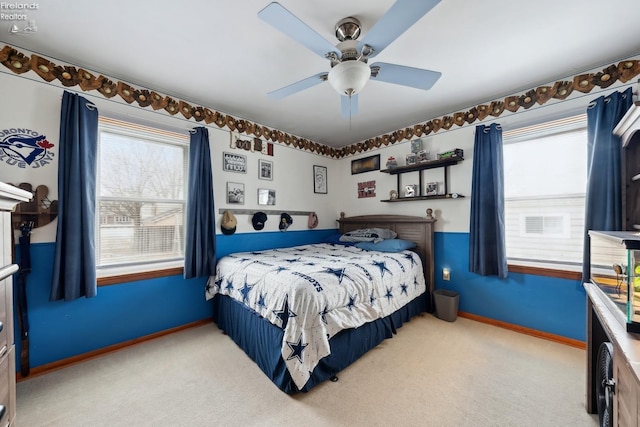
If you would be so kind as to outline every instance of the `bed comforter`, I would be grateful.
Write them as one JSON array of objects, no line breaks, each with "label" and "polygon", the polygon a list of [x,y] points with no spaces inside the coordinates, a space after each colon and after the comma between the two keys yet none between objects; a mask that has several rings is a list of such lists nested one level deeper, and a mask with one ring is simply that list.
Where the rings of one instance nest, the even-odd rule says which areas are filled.
[{"label": "bed comforter", "polygon": [[354,328],[389,315],[426,291],[421,261],[416,253],[409,251],[390,253],[367,251],[351,246],[328,244],[313,244],[294,247],[232,254],[219,260],[216,275],[209,279],[206,292],[207,300],[218,294],[226,295],[242,303],[273,324],[283,329],[282,356],[296,386],[301,389],[306,383],[319,360],[331,353],[329,340],[342,329]]}]

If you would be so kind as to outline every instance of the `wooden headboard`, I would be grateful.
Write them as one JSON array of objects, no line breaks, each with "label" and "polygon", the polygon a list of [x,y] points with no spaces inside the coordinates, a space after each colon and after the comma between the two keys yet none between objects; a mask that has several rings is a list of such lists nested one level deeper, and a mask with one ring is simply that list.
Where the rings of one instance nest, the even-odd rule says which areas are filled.
[{"label": "wooden headboard", "polygon": [[341,233],[363,228],[382,228],[394,230],[398,234],[397,238],[414,241],[417,245],[415,251],[418,252],[423,262],[423,267],[427,284],[431,306],[433,308],[434,274],[434,255],[433,248],[434,224],[436,220],[433,216],[431,209],[427,209],[427,216],[423,217],[400,215],[367,215],[348,217],[342,211],[338,220]]}]

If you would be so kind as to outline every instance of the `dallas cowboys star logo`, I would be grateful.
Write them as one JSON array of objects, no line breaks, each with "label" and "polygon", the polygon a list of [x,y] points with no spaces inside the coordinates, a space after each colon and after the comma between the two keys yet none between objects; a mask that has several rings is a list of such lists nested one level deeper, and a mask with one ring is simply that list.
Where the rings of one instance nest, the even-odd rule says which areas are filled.
[{"label": "dallas cowboys star logo", "polygon": [[348,311],[352,311],[353,307],[355,306],[355,302],[356,296],[349,295],[349,301],[347,305],[347,308],[350,310]]},{"label": "dallas cowboys star logo", "polygon": [[338,281],[341,285],[343,278],[346,278],[345,277],[352,281],[351,277],[345,274],[345,268],[325,268],[324,272],[327,273],[335,275],[338,279]]},{"label": "dallas cowboys star logo", "polygon": [[411,263],[411,265],[417,264],[414,257],[409,253],[404,255],[404,258],[408,259]]},{"label": "dallas cowboys star logo", "polygon": [[405,284],[402,284],[401,287],[401,294],[403,293],[408,295],[407,287],[409,287]]},{"label": "dallas cowboys star logo", "polygon": [[302,343],[302,333],[297,342],[291,342],[287,341],[287,344],[291,350],[291,354],[287,358],[287,360],[291,360],[297,358],[301,364],[302,362],[303,354],[302,354],[308,343]]},{"label": "dallas cowboys star logo", "polygon": [[246,280],[246,275],[244,285],[239,291],[242,295],[242,300],[245,304],[248,300],[249,293],[253,288],[253,286],[248,284]]},{"label": "dallas cowboys star logo", "polygon": [[207,292],[212,293],[216,292],[219,289],[222,282],[222,278],[217,278],[213,284],[209,281],[208,280],[206,288]]},{"label": "dallas cowboys star logo", "polygon": [[392,274],[390,270],[386,267],[386,262],[384,261],[377,261],[372,263],[380,269],[381,275],[383,277],[384,277],[385,271],[390,273],[391,274]]},{"label": "dallas cowboys star logo", "polygon": [[265,295],[261,293],[258,300],[257,305],[262,309],[266,308],[265,297]]},{"label": "dallas cowboys star logo", "polygon": [[282,308],[278,310],[274,310],[272,311],[275,316],[280,320],[281,326],[283,329],[285,327],[288,319],[288,311],[289,313],[288,304],[288,298],[285,298]]},{"label": "dallas cowboys star logo", "polygon": [[389,302],[392,297],[393,299],[392,289],[393,288],[387,288],[387,293],[385,294],[385,298],[386,297]]},{"label": "dallas cowboys star logo", "polygon": [[233,280],[227,279],[227,284],[225,288],[228,292],[230,295],[233,290],[234,289],[232,281]]},{"label": "dallas cowboys star logo", "polygon": [[326,315],[328,312],[327,306],[325,306],[322,312],[319,313],[321,319],[323,323],[327,324]]}]

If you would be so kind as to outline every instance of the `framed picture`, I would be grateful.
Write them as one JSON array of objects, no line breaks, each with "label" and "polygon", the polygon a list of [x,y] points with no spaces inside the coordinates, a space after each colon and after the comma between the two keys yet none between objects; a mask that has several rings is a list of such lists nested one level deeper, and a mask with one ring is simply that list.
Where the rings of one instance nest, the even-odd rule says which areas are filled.
[{"label": "framed picture", "polygon": [[247,169],[247,157],[243,155],[236,154],[224,152],[223,155],[223,170],[226,171],[237,172],[242,173],[246,173]]},{"label": "framed picture", "polygon": [[276,203],[276,191],[272,189],[264,189],[260,188],[262,189],[258,189],[258,204],[261,205],[275,205]]},{"label": "framed picture", "polygon": [[418,163],[428,161],[429,159],[429,151],[425,150],[420,150],[416,155],[416,159]]},{"label": "framed picture", "polygon": [[313,167],[314,189],[314,193],[327,194],[327,168],[323,166],[314,165]]},{"label": "framed picture", "polygon": [[351,174],[357,174],[365,172],[379,170],[380,168],[380,154],[359,159],[351,161]]},{"label": "framed picture", "polygon": [[417,185],[413,184],[414,185],[405,185],[404,190],[404,197],[413,197],[417,196]]},{"label": "framed picture", "polygon": [[426,188],[425,195],[430,196],[439,194],[438,193],[438,183],[436,182],[430,182],[426,184]]},{"label": "framed picture", "polygon": [[268,180],[273,180],[273,163],[274,162],[265,160],[259,159],[259,179]]},{"label": "framed picture", "polygon": [[417,139],[412,141],[411,142],[411,152],[413,153],[417,153],[423,150],[422,140],[421,139]]},{"label": "framed picture", "polygon": [[245,188],[244,184],[240,183],[231,182],[227,182],[227,204],[236,204],[243,205],[245,197]]}]

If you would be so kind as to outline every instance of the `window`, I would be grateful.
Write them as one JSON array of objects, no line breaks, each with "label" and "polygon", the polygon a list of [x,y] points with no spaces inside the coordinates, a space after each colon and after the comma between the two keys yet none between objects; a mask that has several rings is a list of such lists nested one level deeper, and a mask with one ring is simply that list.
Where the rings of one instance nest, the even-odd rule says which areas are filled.
[{"label": "window", "polygon": [[127,272],[142,272],[181,265],[184,254],[184,218],[186,199],[186,184],[188,157],[188,136],[159,129],[142,126],[107,118],[100,118],[97,185],[96,260],[99,277]]},{"label": "window", "polygon": [[580,271],[582,263],[584,218],[587,166],[587,143],[586,114],[560,120],[503,132],[505,183],[505,236],[508,264],[575,271]]}]

